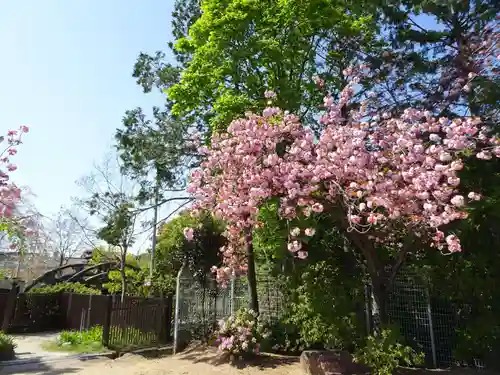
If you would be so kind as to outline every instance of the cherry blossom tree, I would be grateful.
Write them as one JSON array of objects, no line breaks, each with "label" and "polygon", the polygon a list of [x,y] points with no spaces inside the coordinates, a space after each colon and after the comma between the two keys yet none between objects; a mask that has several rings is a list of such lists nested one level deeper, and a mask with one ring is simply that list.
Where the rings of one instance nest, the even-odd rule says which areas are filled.
[{"label": "cherry blossom tree", "polygon": [[[362,255],[372,282],[375,298],[379,306],[381,319],[385,317],[384,305],[395,275],[410,254],[432,248],[447,254],[461,251],[460,240],[450,227],[454,221],[467,218],[467,205],[481,199],[479,192],[461,190],[460,172],[471,157],[486,160],[500,156],[500,141],[479,117],[448,118],[435,116],[424,109],[407,109],[399,116],[378,112],[375,101],[370,94],[363,96],[358,109],[346,110],[358,90],[358,83],[371,75],[367,66],[359,66],[342,72],[350,81],[337,101],[327,95],[324,100],[325,111],[320,121],[324,129],[318,138],[309,127],[302,126],[298,117],[274,107],[267,107],[261,115],[249,114],[244,118],[233,121],[226,132],[213,135],[209,146],[199,147],[207,159],[193,172],[188,190],[196,199],[195,209],[210,209],[227,223],[228,245],[221,249],[225,266],[216,272],[220,280],[226,279],[234,272],[254,274],[252,229],[262,224],[257,219],[259,207],[271,198],[280,197],[280,216],[290,223],[288,250],[301,259],[308,257],[307,238],[315,235],[314,221],[321,215],[330,215],[357,251]],[[474,73],[469,74],[468,79],[457,82],[463,90],[469,90],[482,75],[491,73],[491,66],[498,66],[498,32],[478,50]],[[268,90],[265,94],[271,104],[276,95]],[[251,294],[252,305],[257,306],[256,296]],[[383,256],[388,249],[390,257]]]},{"label": "cherry blossom tree", "polygon": [[16,203],[20,200],[21,190],[10,180],[10,173],[16,170],[17,166],[11,163],[11,157],[17,154],[17,146],[22,143],[22,136],[29,131],[28,127],[23,125],[17,130],[9,130],[7,133],[7,138],[4,137],[0,137],[0,143],[6,143],[3,150],[0,154],[0,218],[10,218],[14,211]]}]

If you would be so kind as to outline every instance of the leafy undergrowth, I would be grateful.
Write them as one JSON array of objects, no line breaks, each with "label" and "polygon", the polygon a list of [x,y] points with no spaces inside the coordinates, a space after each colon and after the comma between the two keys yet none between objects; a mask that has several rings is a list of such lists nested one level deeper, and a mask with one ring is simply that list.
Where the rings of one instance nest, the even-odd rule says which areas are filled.
[{"label": "leafy undergrowth", "polygon": [[84,344],[70,345],[60,345],[55,342],[47,342],[42,345],[43,349],[49,351],[67,352],[83,354],[94,353],[100,353],[106,351],[105,347],[99,342],[93,342]]},{"label": "leafy undergrowth", "polygon": [[77,353],[92,353],[105,351],[102,342],[102,327],[96,326],[88,330],[80,331],[64,331],[60,333],[55,342],[48,342],[43,345],[44,349],[50,351],[61,351]]}]

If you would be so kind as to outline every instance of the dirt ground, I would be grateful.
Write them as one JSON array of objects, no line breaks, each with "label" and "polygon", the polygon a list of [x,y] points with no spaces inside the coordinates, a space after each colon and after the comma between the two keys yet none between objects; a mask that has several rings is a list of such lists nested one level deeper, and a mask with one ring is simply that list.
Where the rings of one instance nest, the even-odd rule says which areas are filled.
[{"label": "dirt ground", "polygon": [[194,348],[176,356],[168,356],[161,358],[147,358],[143,356],[127,354],[117,360],[103,359],[96,359],[84,361],[72,359],[59,359],[55,361],[42,361],[33,364],[16,366],[6,366],[0,370],[0,375],[64,375],[68,374],[103,375],[202,375],[257,375],[304,375],[300,368],[297,358],[283,357],[272,357],[261,360],[257,363],[236,367],[218,361],[216,354],[213,350],[209,349]]},{"label": "dirt ground", "polygon": [[12,335],[14,341],[17,345],[16,350],[16,358],[21,360],[30,359],[42,359],[62,357],[67,356],[67,353],[59,352],[48,352],[43,349],[43,344],[47,342],[55,342],[58,335],[57,331],[48,333],[27,334],[19,335]]},{"label": "dirt ground", "polygon": [[[147,358],[143,356],[128,354],[116,360],[104,359],[96,359],[84,361],[73,359],[59,359],[55,361],[42,361],[34,364],[18,366],[7,366],[0,370],[0,375],[76,375],[80,374],[89,375],[305,375],[299,364],[298,358],[273,356],[261,358],[258,362],[248,363],[244,366],[235,367],[225,363],[220,363],[213,349],[199,348],[194,348],[176,356],[168,356],[161,358]],[[486,372],[478,372],[470,370],[438,371],[427,371],[412,370],[404,372],[404,375],[493,375]]]}]

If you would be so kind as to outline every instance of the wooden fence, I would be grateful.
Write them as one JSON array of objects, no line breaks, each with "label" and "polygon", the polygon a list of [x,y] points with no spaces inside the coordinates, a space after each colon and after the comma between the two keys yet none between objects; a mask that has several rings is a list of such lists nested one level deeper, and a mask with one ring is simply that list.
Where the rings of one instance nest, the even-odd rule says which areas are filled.
[{"label": "wooden fence", "polygon": [[76,330],[87,329],[93,326],[99,325],[103,326],[105,322],[105,318],[108,300],[114,296],[98,295],[85,295],[70,293],[61,294],[61,307],[64,317],[64,325],[65,329]]},{"label": "wooden fence", "polygon": [[167,298],[131,298],[122,302],[118,299],[108,301],[108,310],[103,328],[103,344],[112,349],[123,350],[153,346],[157,346],[164,345],[171,342],[172,336],[172,297]]},{"label": "wooden fence", "polygon": [[152,347],[170,343],[172,336],[172,296],[165,298],[126,297],[122,303],[119,296],[103,295],[83,295],[70,293],[58,294],[0,294],[0,314],[4,314],[1,321],[2,330],[9,333],[31,333],[64,330],[80,330],[99,325],[103,327],[103,344],[108,347],[117,350]]},{"label": "wooden fence", "polygon": [[9,293],[0,293],[0,326],[2,323],[4,318],[4,314],[7,306],[8,294]]}]

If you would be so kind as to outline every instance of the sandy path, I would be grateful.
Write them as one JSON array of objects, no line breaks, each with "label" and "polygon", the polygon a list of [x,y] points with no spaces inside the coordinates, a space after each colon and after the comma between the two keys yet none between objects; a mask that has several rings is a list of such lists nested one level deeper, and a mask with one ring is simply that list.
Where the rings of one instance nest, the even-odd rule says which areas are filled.
[{"label": "sandy path", "polygon": [[259,363],[242,368],[238,368],[225,364],[218,363],[213,351],[202,350],[194,350],[178,356],[174,356],[157,359],[148,359],[138,355],[128,355],[116,360],[101,359],[84,361],[72,360],[64,360],[20,366],[15,366],[6,367],[0,370],[0,375],[8,375],[12,374],[23,375],[68,375],[72,374],[99,375],[196,375],[250,375],[254,374],[265,375],[304,375],[295,359],[279,357],[275,357],[264,360]]},{"label": "sandy path", "polygon": [[12,335],[14,341],[17,345],[15,352],[16,352],[16,358],[19,359],[48,358],[61,357],[68,356],[68,353],[60,352],[48,352],[43,349],[43,344],[49,342],[55,342],[56,339],[59,333],[55,332],[49,333],[26,334],[20,335]]},{"label": "sandy path", "polygon": [[[213,350],[199,349],[193,349],[177,356],[170,356],[154,359],[149,359],[139,355],[126,355],[116,360],[104,359],[96,359],[84,361],[72,359],[63,359],[20,366],[10,366],[0,369],[0,375],[117,375],[301,375],[305,375],[296,358],[282,357],[274,357],[260,358],[258,363],[250,364],[243,368],[237,368],[224,363],[219,363]],[[470,369],[458,369],[450,371],[442,370],[408,370],[398,371],[398,375],[477,375],[477,371]],[[499,374],[485,371],[480,375],[497,375]]]}]

